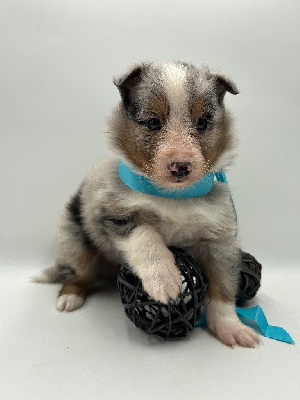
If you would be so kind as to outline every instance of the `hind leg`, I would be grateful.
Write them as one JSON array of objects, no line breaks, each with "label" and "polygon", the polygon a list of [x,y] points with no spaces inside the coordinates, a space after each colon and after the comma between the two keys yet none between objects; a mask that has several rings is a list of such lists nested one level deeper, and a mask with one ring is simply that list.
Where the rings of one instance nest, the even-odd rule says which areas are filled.
[{"label": "hind leg", "polygon": [[58,267],[63,271],[72,270],[67,279],[63,282],[63,286],[59,293],[56,303],[56,307],[58,311],[72,311],[81,307],[89,291],[93,285],[97,272],[97,252],[94,250],[84,249],[80,255],[75,259],[73,258],[71,265],[66,265]]},{"label": "hind leg", "polygon": [[93,285],[97,272],[100,257],[99,252],[85,232],[81,215],[81,209],[80,190],[70,201],[61,214],[57,232],[57,250],[56,267],[46,273],[49,277],[48,281],[64,283],[59,295],[56,304],[57,311],[72,311],[80,308],[83,304],[88,292]]},{"label": "hind leg", "polygon": [[[112,269],[111,263],[100,253],[99,249],[87,232],[84,219],[82,215],[82,209],[81,188],[77,193],[73,196],[63,210],[60,216],[57,232],[57,254],[55,266],[47,269],[33,277],[33,281],[43,283],[62,283],[63,287],[59,293],[56,305],[57,310],[62,311],[72,311],[80,308],[83,304],[88,292],[92,287],[99,272],[104,272],[108,268]],[[105,237],[101,240],[106,243]]]}]

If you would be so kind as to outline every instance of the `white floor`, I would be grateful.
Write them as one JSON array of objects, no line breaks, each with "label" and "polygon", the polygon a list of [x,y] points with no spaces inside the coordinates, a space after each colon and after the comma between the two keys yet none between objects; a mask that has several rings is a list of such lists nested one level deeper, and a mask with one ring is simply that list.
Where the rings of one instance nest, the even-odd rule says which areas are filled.
[{"label": "white floor", "polygon": [[82,309],[70,314],[59,314],[54,307],[54,301],[59,287],[33,284],[28,281],[28,276],[37,271],[32,268],[16,268],[0,267],[0,398],[6,400],[89,399],[121,400],[172,399],[254,399],[279,399],[292,400],[300,398],[299,376],[300,366],[299,292],[300,272],[295,269],[271,273],[269,268],[264,270],[262,287],[257,297],[248,306],[260,304],[265,312],[270,324],[283,326],[291,335],[297,344],[291,345],[262,337],[263,344],[258,349],[227,348],[216,340],[205,329],[197,328],[185,339],[178,341],[170,341],[148,336],[136,328],[126,317],[116,287],[99,291],[90,296]]}]

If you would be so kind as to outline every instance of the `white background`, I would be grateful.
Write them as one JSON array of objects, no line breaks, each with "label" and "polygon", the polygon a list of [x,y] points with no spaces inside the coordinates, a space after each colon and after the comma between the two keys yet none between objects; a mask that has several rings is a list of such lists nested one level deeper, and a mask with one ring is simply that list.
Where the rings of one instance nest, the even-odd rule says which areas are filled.
[{"label": "white background", "polygon": [[11,265],[23,263],[43,266],[53,261],[53,246],[57,213],[88,171],[107,154],[104,137],[106,128],[105,118],[118,99],[118,93],[112,82],[112,76],[118,74],[134,62],[146,59],[159,61],[181,59],[198,65],[205,63],[229,75],[236,82],[241,93],[237,96],[226,95],[226,102],[236,117],[240,140],[240,156],[229,177],[238,213],[243,248],[258,257],[264,264],[278,267],[299,264],[300,258],[298,235],[299,228],[300,166],[298,154],[300,145],[299,81],[300,61],[300,3],[296,1],[219,1],[215,0],[203,1],[119,1],[113,0],[78,1],[74,0],[14,1],[2,1],[0,13],[1,39],[1,145],[0,149],[1,175],[1,262]]},{"label": "white background", "polygon": [[[95,350],[94,365],[85,359],[86,349],[78,350],[85,336],[84,326],[89,321],[87,312],[98,314],[108,312],[104,300],[69,316],[60,316],[54,312],[54,299],[58,288],[31,286],[25,282],[30,272],[53,264],[56,219],[59,211],[88,171],[107,154],[105,139],[105,118],[119,98],[117,90],[112,83],[112,77],[136,61],[147,59],[161,61],[181,59],[198,65],[205,63],[229,75],[237,84],[241,94],[237,96],[226,95],[226,103],[235,115],[240,139],[240,154],[236,165],[228,175],[238,215],[243,249],[255,255],[262,264],[268,278],[257,301],[266,306],[275,324],[287,324],[296,335],[297,314],[289,309],[298,303],[300,254],[299,237],[300,172],[299,151],[300,2],[296,0],[235,0],[184,1],[144,0],[9,0],[0,0],[0,114],[0,255],[2,328],[6,349],[4,360],[14,363],[5,366],[5,399],[13,388],[11,398],[25,399],[24,389],[28,392],[28,398],[47,398],[47,380],[50,373],[52,389],[50,398],[59,398],[60,381],[68,369],[73,374],[77,362],[85,364],[85,373],[94,371],[102,352]],[[205,376],[204,398],[226,398],[223,385],[232,389],[228,398],[235,398],[236,371],[244,370],[244,382],[253,392],[255,383],[265,396],[273,389],[273,398],[293,399],[299,389],[294,380],[292,371],[285,371],[286,387],[272,369],[268,376],[268,361],[274,367],[274,353],[280,370],[284,361],[294,367],[297,358],[294,347],[267,340],[263,353],[240,350],[230,353],[210,337],[206,344],[214,354],[203,359],[213,373]],[[90,381],[99,395],[91,398],[115,398],[122,391],[112,378],[104,396],[100,372]],[[133,339],[135,330],[125,318],[117,296],[112,303],[118,311],[120,336],[125,326],[131,333],[125,347],[131,354],[137,346]],[[139,363],[145,351],[157,355],[158,349],[139,335],[137,368],[143,369]],[[76,343],[78,361],[64,354],[56,341],[60,334],[66,343]],[[263,365],[262,375],[254,375],[247,381],[245,354],[249,355],[253,366]],[[164,373],[177,365],[174,356],[168,364],[169,353],[163,353]],[[108,371],[119,371],[118,358],[113,349]],[[113,343],[102,338],[103,350],[110,346],[123,348],[114,332]],[[180,390],[174,389],[174,382],[166,380],[166,387],[174,398],[181,398]],[[192,357],[196,345],[194,340],[188,348],[176,347],[181,355],[187,350]],[[185,393],[199,393],[194,379]],[[40,328],[38,315],[50,325],[47,331]],[[45,339],[58,358],[45,353]],[[71,374],[66,378],[70,388],[77,379]],[[28,382],[36,383],[36,397],[30,391]],[[164,386],[156,372],[148,377]],[[68,324],[78,332],[75,339],[70,334]],[[130,383],[135,371],[128,379],[121,368],[122,379]],[[224,369],[231,372],[229,381],[221,374]],[[221,364],[215,372],[213,364],[219,356]],[[156,356],[151,360],[161,365],[162,359]],[[151,390],[148,398],[140,393],[136,399],[151,398]],[[17,369],[19,384],[14,379]],[[203,373],[198,365],[200,381]],[[21,370],[28,371],[21,379]],[[91,354],[94,345],[90,337]],[[156,398],[161,398],[157,386]]]}]

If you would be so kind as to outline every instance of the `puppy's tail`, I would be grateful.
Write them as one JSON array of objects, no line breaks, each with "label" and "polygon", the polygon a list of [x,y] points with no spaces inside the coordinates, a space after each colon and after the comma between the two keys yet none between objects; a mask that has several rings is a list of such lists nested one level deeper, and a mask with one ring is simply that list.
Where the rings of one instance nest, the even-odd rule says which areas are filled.
[{"label": "puppy's tail", "polygon": [[66,280],[69,277],[66,275],[72,274],[73,276],[73,271],[67,271],[67,269],[62,269],[62,267],[57,265],[55,265],[51,267],[44,270],[40,272],[36,275],[31,277],[30,280],[31,282],[38,283],[46,284],[47,283],[60,283]]}]

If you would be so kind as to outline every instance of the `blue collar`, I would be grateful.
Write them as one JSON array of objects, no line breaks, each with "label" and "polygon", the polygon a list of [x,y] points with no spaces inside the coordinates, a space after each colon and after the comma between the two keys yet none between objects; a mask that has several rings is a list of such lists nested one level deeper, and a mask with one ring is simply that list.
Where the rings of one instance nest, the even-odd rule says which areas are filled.
[{"label": "blue collar", "polygon": [[191,198],[203,196],[210,192],[213,185],[214,180],[215,176],[219,182],[223,182],[227,183],[226,174],[222,171],[218,173],[211,173],[206,175],[198,181],[191,185],[184,188],[178,189],[168,189],[161,187],[157,185],[149,179],[142,175],[137,174],[129,167],[120,160],[119,161],[119,175],[122,181],[129,187],[134,190],[147,194],[161,197],[174,198]]}]

